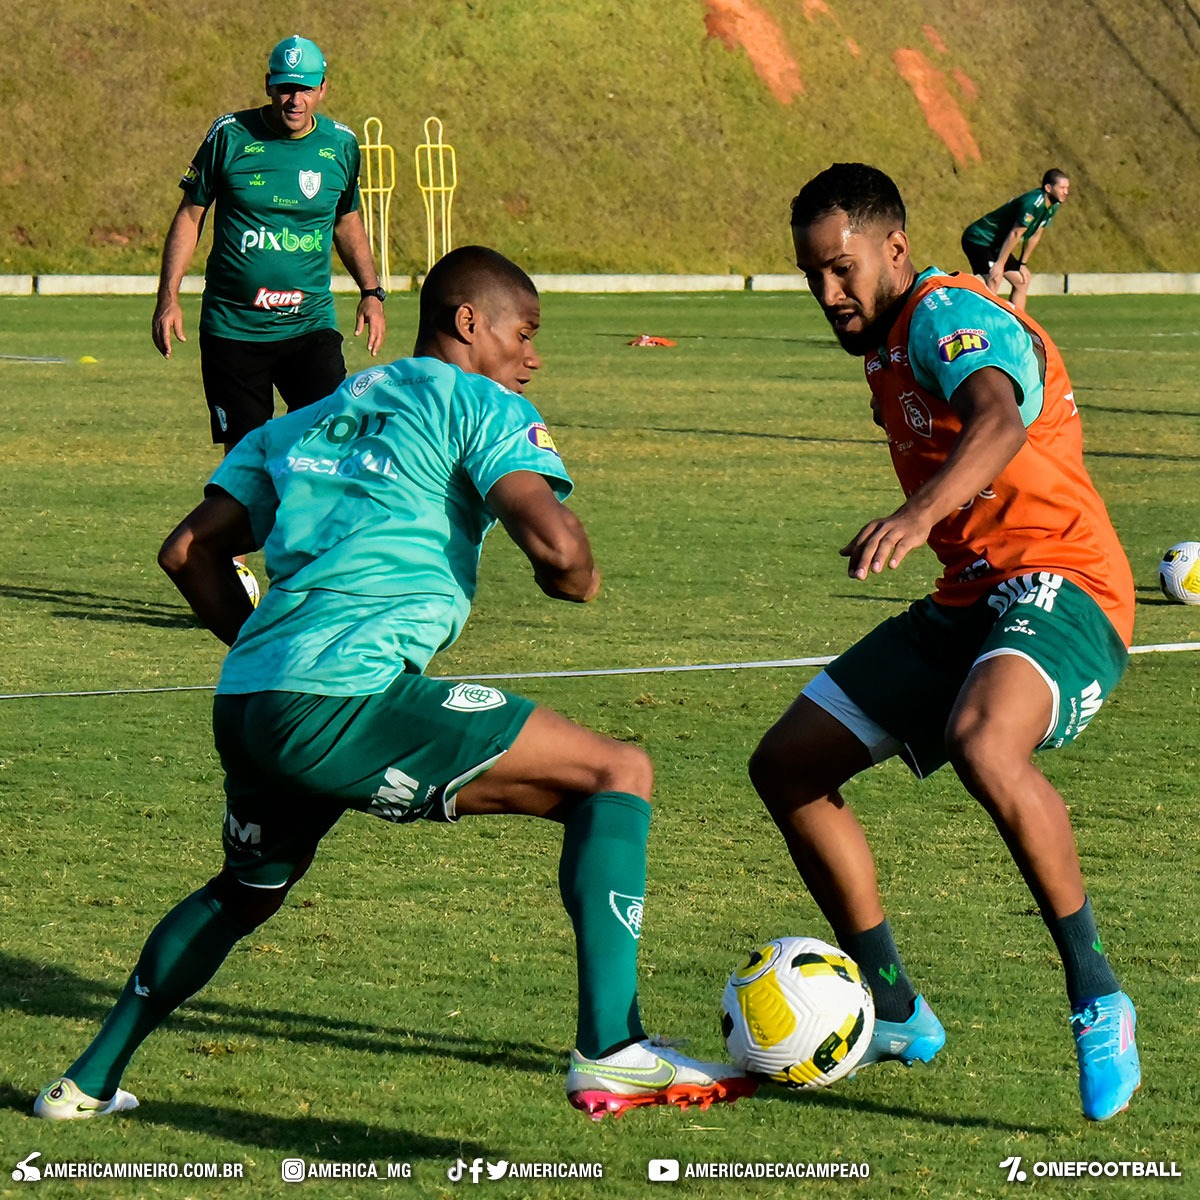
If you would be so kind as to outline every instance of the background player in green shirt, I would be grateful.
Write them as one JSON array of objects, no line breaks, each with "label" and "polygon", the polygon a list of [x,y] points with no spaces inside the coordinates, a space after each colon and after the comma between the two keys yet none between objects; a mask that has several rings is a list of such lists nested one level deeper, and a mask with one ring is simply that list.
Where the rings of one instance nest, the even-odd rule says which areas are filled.
[{"label": "background player in green shirt", "polygon": [[268,105],[218,117],[179,184],[184,194],[165,241],[152,337],[163,357],[171,358],[172,337],[185,341],[179,287],[195,252],[208,209],[214,208],[213,231],[200,324],[201,366],[214,443],[223,443],[227,452],[250,430],[272,418],[276,387],[290,411],[324,397],[340,385],[346,374],[331,289],[331,247],[362,290],[354,335],[368,328],[367,350],[376,355],[385,335],[384,299],[358,207],[359,149],[354,131],[316,112],[326,93],[324,56],[312,41],[293,35],[271,51],[266,78]]},{"label": "background player in green shirt", "polygon": [[[455,640],[469,612],[483,539],[497,519],[526,555],[539,588],[553,598],[584,603],[601,585],[584,528],[562,501],[573,487],[544,422],[521,393],[541,361],[532,343],[541,319],[536,289],[525,273],[493,250],[465,246],[435,265],[422,287],[416,356],[358,374],[326,399],[253,430],[222,462],[199,505],[166,540],[159,561],[207,627],[230,646],[214,701],[214,735],[225,773],[224,867],[158,924],[102,1031],[66,1073],[41,1091],[33,1111],[45,1119],[75,1119],[124,1111],[138,1103],[117,1085],[137,1045],[176,1008],[208,981],[239,939],[274,914],[311,862],[319,842],[348,808],[398,822],[508,813],[548,818],[564,826],[558,885],[576,934],[579,1005],[566,1085],[570,1103],[594,1116],[649,1104],[707,1105],[749,1093],[754,1084],[728,1065],[697,1062],[647,1037],[638,1012],[636,959],[644,902],[652,765],[641,749],[589,731],[527,699],[486,686],[428,678],[421,672],[435,652]],[[260,547],[272,586],[253,611],[231,558]]]},{"label": "background player in green shirt", "polygon": [[1049,169],[1043,177],[1041,187],[1017,197],[975,221],[964,230],[961,243],[973,273],[983,277],[988,288],[997,296],[1004,280],[1012,285],[1011,301],[1016,308],[1024,309],[1031,280],[1028,262],[1045,229],[1051,222],[1060,204],[1068,198],[1070,184],[1067,175],[1059,169]]}]

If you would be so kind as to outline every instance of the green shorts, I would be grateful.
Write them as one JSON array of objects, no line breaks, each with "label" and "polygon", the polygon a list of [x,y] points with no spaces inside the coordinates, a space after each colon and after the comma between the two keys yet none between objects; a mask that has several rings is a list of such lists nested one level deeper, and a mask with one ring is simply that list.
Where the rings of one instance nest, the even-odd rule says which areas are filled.
[{"label": "green shorts", "polygon": [[949,716],[967,675],[976,663],[1000,654],[1016,654],[1028,660],[1045,680],[1052,697],[1052,717],[1039,749],[1061,747],[1079,736],[1123,675],[1129,654],[1100,606],[1082,589],[1053,572],[1039,571],[1002,582],[971,606],[956,608],[938,604],[927,596],[905,612],[882,623],[838,658],[804,692],[843,722],[865,742],[877,761],[897,752],[921,778],[947,762],[943,737]]},{"label": "green shorts", "polygon": [[533,701],[483,685],[432,679],[418,674],[403,674],[382,694],[348,697],[279,692],[216,695],[213,713],[214,739],[225,773],[226,810],[223,838],[227,869],[250,886],[280,887],[347,809],[357,809],[393,822],[452,819],[455,793],[494,764],[512,745],[535,706]]}]

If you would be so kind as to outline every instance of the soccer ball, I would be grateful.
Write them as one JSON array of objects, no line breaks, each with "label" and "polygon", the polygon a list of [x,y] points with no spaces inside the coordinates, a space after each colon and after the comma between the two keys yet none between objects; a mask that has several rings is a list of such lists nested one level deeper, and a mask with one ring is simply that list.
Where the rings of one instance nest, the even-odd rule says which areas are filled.
[{"label": "soccer ball", "polygon": [[253,607],[257,607],[261,596],[260,588],[256,577],[246,564],[238,560],[233,560],[239,578],[249,598]]},{"label": "soccer ball", "polygon": [[1164,595],[1174,601],[1192,605],[1200,604],[1200,542],[1181,542],[1171,547],[1164,555],[1158,567],[1160,586]]},{"label": "soccer ball", "polygon": [[735,1064],[747,1072],[793,1088],[823,1088],[852,1072],[869,1047],[875,1021],[873,997],[856,963],[836,947],[811,937],[784,937],[755,949],[732,973],[724,991],[722,1029],[727,1048]]}]

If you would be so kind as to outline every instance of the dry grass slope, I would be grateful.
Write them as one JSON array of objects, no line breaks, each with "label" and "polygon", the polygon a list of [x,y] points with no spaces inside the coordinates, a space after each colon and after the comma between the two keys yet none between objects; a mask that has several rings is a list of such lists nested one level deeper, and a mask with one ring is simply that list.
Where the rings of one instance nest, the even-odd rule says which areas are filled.
[{"label": "dry grass slope", "polygon": [[958,265],[957,235],[965,223],[1060,165],[1074,178],[1073,199],[1037,255],[1044,270],[1194,270],[1200,262],[1200,101],[1200,19],[1191,0],[1065,0],[1030,14],[1014,5],[979,6],[966,0],[658,0],[453,1],[432,5],[403,0],[359,12],[328,0],[298,0],[284,22],[233,0],[210,0],[183,8],[158,0],[58,0],[47,6],[18,5],[7,15],[0,95],[8,120],[0,173],[0,271],[154,271],[182,169],[215,115],[259,101],[265,56],[276,39],[297,30],[316,38],[332,64],[327,112],[357,129],[374,114],[398,152],[400,188],[393,210],[393,265],[402,271],[423,265],[424,216],[413,180],[411,152],[428,114],[438,113],[459,155],[461,183],[455,206],[457,239],[494,243],[538,271],[779,271],[788,269],[787,202],[805,177],[836,158],[876,161],[901,181],[922,255]]}]

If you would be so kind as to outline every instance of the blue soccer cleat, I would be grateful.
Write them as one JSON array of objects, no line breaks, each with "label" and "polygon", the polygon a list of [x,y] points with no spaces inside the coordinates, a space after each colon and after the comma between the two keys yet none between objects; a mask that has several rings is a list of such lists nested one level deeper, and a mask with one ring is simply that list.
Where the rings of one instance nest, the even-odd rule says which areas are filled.
[{"label": "blue soccer cleat", "polygon": [[1080,1075],[1080,1093],[1084,1117],[1094,1121],[1105,1120],[1124,1110],[1141,1082],[1140,1062],[1135,1042],[1136,1013],[1129,998],[1124,992],[1114,992],[1077,1005],[1073,1009],[1070,1021],[1075,1043]]},{"label": "blue soccer cleat", "polygon": [[876,1019],[870,1043],[858,1067],[884,1061],[898,1060],[908,1067],[917,1061],[926,1063],[932,1060],[945,1044],[946,1036],[944,1028],[924,998],[919,995],[916,999],[913,1013],[904,1023]]}]

